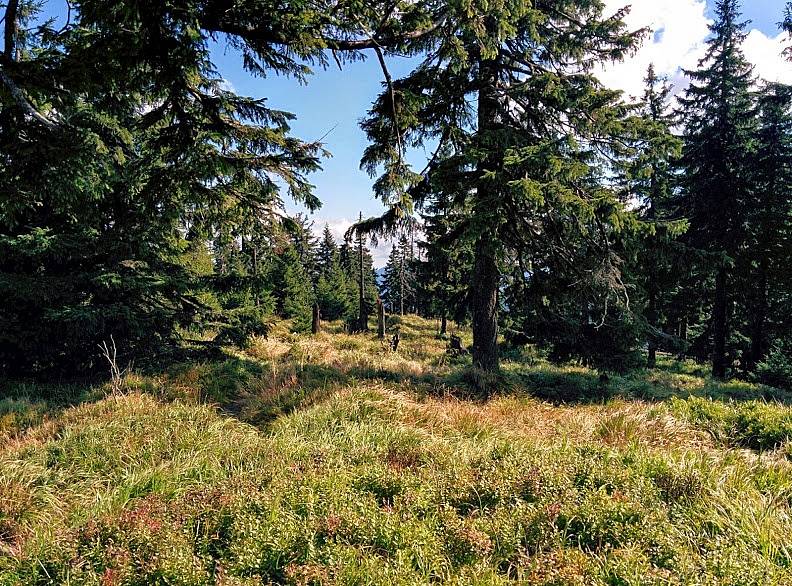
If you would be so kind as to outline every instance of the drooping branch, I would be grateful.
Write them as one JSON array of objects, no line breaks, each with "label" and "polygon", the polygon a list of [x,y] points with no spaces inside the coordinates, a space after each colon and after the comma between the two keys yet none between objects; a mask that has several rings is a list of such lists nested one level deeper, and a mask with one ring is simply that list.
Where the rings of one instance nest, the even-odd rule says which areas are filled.
[{"label": "drooping branch", "polygon": [[22,89],[11,79],[6,70],[7,64],[16,62],[18,58],[17,41],[19,33],[19,20],[18,16],[19,0],[9,0],[7,4],[4,19],[4,46],[2,63],[0,63],[0,81],[6,88],[14,101],[28,115],[49,129],[54,129],[57,125],[42,114],[32,105]]},{"label": "drooping branch", "polygon": [[390,96],[393,121],[393,126],[397,144],[399,163],[400,165],[404,156],[404,150],[399,124],[396,101],[396,95],[391,75],[387,66],[382,49],[378,44],[374,48],[383,73]]},{"label": "drooping branch", "polygon": [[[387,23],[383,23],[382,30],[376,31],[371,35],[364,38],[340,38],[327,34],[320,34],[318,37],[327,49],[335,51],[357,51],[369,49],[394,47],[406,41],[413,41],[421,39],[436,31],[443,23],[445,19],[440,17],[428,27],[396,34],[383,30]],[[211,32],[223,33],[239,37],[247,41],[277,45],[290,45],[294,40],[281,31],[234,22],[215,13],[206,13],[200,23],[202,29]]]},{"label": "drooping branch", "polygon": [[54,130],[57,126],[57,124],[42,114],[32,105],[22,89],[10,78],[3,67],[0,67],[0,81],[6,88],[14,101],[24,112],[35,120],[49,129]]}]

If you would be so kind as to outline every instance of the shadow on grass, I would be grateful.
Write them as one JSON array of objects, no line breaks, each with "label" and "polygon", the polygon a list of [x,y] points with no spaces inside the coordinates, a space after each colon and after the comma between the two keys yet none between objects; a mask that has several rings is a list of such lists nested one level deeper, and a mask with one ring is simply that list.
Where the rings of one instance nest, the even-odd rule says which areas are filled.
[{"label": "shadow on grass", "polygon": [[[267,359],[258,359],[237,353],[207,352],[199,349],[178,355],[178,360],[167,367],[128,375],[124,381],[125,390],[150,394],[166,401],[178,400],[213,404],[227,414],[254,425],[265,427],[276,418],[320,402],[333,393],[361,381],[400,385],[425,395],[449,395],[468,400],[485,400],[495,395],[515,395],[530,396],[556,404],[600,403],[616,398],[661,402],[677,398],[699,397],[724,402],[746,402],[758,399],[792,406],[792,393],[740,381],[718,382],[711,380],[699,365],[663,360],[655,371],[640,370],[625,374],[604,376],[593,370],[577,366],[559,366],[550,364],[537,354],[525,351],[505,355],[503,371],[497,376],[471,368],[470,356],[452,357],[434,353],[423,364],[433,366],[425,373],[413,373],[395,366],[349,363],[317,363],[296,358],[289,353]],[[103,398],[108,392],[108,385],[94,381],[69,384],[4,383],[0,385],[0,434],[19,433],[70,406]],[[431,326],[419,330],[405,329],[405,340],[415,340],[433,334]]]},{"label": "shadow on grass", "polygon": [[85,402],[99,400],[104,394],[88,383],[35,383],[15,381],[1,381],[0,386],[0,440],[5,435],[13,435],[40,424],[48,418],[56,415],[65,409]]},{"label": "shadow on grass", "polygon": [[129,381],[129,390],[150,393],[166,400],[187,400],[213,404],[220,410],[245,422],[264,428],[276,418],[318,403],[337,391],[354,385],[360,381],[373,381],[387,383],[402,383],[413,388],[430,385],[437,381],[434,375],[421,376],[380,368],[356,366],[345,367],[321,363],[302,362],[286,359],[264,361],[235,355],[218,362],[177,364],[158,377],[138,377]]},{"label": "shadow on grass", "polygon": [[653,370],[640,369],[620,375],[614,374],[602,375],[594,371],[578,367],[542,364],[526,368],[514,368],[505,374],[512,387],[517,387],[532,396],[555,404],[596,403],[616,398],[640,400],[650,402],[663,402],[675,398],[684,399],[694,397],[723,402],[767,401],[787,406],[792,405],[792,392],[740,380],[724,381],[715,381],[707,375],[692,375],[679,369],[669,368],[664,364]]}]

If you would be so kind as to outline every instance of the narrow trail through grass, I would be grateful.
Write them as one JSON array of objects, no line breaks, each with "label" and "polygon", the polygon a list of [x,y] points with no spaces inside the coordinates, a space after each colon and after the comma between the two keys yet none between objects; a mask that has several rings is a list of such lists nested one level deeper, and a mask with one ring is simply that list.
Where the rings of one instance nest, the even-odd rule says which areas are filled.
[{"label": "narrow trail through grass", "polygon": [[792,406],[788,393],[741,382],[713,383],[695,365],[664,362],[656,372],[637,372],[600,381],[599,374],[581,367],[551,365],[532,347],[507,351],[503,377],[495,379],[470,370],[467,357],[449,356],[432,323],[408,316],[401,324],[402,342],[398,353],[389,352],[374,336],[352,336],[332,330],[315,338],[290,334],[285,326],[244,350],[230,349],[222,361],[172,366],[162,372],[127,375],[122,393],[108,395],[104,388],[7,383],[0,398],[0,584],[228,584],[552,584],[609,585],[677,584],[792,585]]}]

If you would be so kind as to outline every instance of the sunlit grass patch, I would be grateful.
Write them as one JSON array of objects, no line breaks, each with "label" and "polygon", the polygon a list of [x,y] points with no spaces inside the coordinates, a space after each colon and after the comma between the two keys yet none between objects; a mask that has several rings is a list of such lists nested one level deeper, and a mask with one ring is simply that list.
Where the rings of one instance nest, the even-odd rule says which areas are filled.
[{"label": "sunlit grass patch", "polygon": [[740,402],[729,402],[693,397],[685,400],[673,398],[670,404],[671,411],[678,416],[707,431],[719,442],[728,446],[741,447],[764,451],[777,449],[785,445],[792,437],[792,408],[778,403],[755,400]]},{"label": "sunlit grass patch", "polygon": [[0,584],[511,584],[792,584],[792,463],[788,462],[790,413],[781,393],[772,401],[754,400],[772,391],[749,383],[716,383],[690,365],[606,376],[578,365],[552,365],[532,346],[507,352],[502,373],[495,377],[471,370],[470,357],[449,355],[435,323],[408,315],[398,320],[402,340],[396,353],[373,332],[350,335],[331,323],[318,336],[296,335],[277,325],[269,337],[256,339],[245,349],[227,348],[222,359],[127,374],[118,393],[99,385],[76,387],[68,402],[59,403],[33,385],[19,387],[0,403],[0,485]]}]

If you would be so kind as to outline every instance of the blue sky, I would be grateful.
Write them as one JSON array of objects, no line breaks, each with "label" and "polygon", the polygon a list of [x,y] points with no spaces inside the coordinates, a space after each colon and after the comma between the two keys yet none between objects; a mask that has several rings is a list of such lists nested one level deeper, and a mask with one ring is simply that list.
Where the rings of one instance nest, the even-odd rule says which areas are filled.
[{"label": "blue sky", "polygon": [[[310,177],[324,206],[312,217],[320,230],[326,221],[337,235],[342,234],[361,210],[366,217],[382,213],[383,207],[371,193],[372,178],[359,169],[359,160],[367,142],[358,124],[381,89],[382,73],[373,54],[366,61],[347,64],[341,72],[335,65],[325,70],[316,70],[306,86],[292,79],[277,77],[255,78],[243,70],[240,57],[221,40],[212,47],[212,54],[221,75],[238,93],[267,99],[270,107],[288,111],[298,116],[292,125],[293,135],[309,141],[324,137],[325,146],[334,156],[323,161],[323,170]],[[651,61],[680,88],[686,83],[679,67],[693,68],[701,54],[715,0],[605,0],[608,11],[631,3],[632,11],[627,24],[633,27],[651,26],[657,33],[630,62],[603,70],[600,77],[606,84],[623,90],[629,95],[638,95],[646,66]],[[753,21],[745,49],[748,58],[757,65],[757,73],[764,77],[792,83],[792,65],[780,58],[782,40],[777,24],[782,16],[784,0],[743,0],[745,19]],[[409,72],[411,63],[407,60],[392,59],[389,66],[393,77]],[[51,14],[64,14],[62,0],[46,2],[46,10]],[[385,245],[375,252],[375,265],[384,264],[389,246]],[[423,153],[411,153],[410,158],[420,170],[424,159]],[[293,212],[301,209],[289,202],[288,209]]]}]

